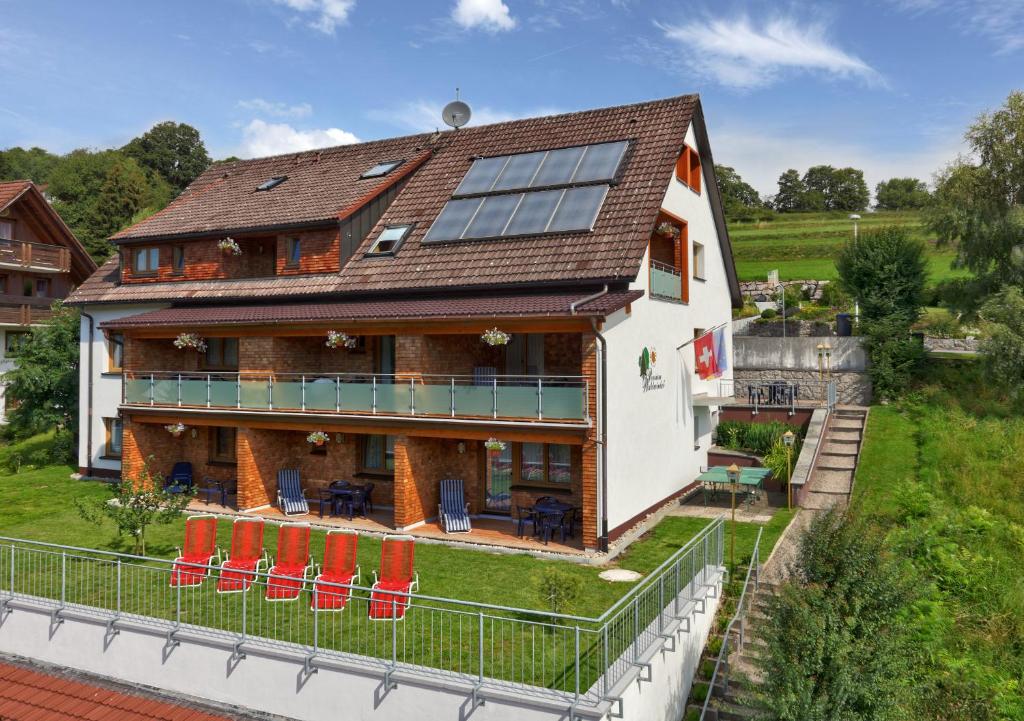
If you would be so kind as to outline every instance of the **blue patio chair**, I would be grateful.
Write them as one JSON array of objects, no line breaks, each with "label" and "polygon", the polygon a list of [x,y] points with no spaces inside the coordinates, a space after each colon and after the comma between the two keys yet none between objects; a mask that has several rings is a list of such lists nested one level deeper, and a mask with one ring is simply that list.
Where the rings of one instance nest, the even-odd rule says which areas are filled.
[{"label": "blue patio chair", "polygon": [[188,462],[176,462],[170,473],[165,477],[164,484],[164,489],[170,493],[186,493],[191,492],[193,484],[193,475],[192,464]]},{"label": "blue patio chair", "polygon": [[471,529],[469,513],[469,504],[465,502],[463,481],[459,479],[448,479],[440,481],[440,494],[439,515],[443,530],[447,533],[468,533]]},{"label": "blue patio chair", "polygon": [[308,514],[310,509],[302,491],[298,469],[283,469],[278,472],[277,479],[277,502],[278,506],[286,516],[293,515]]}]

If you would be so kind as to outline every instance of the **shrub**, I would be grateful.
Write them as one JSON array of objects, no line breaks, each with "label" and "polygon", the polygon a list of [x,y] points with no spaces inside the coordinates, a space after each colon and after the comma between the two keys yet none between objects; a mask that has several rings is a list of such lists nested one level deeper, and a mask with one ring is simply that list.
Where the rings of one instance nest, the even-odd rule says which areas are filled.
[{"label": "shrub", "polygon": [[29,454],[28,459],[29,463],[36,468],[41,468],[50,464],[52,456],[50,451],[46,449],[37,449]]},{"label": "shrub", "polygon": [[912,379],[926,357],[922,343],[911,336],[909,324],[900,316],[893,316],[889,318],[874,321],[865,325],[866,346],[871,362],[868,371],[873,387],[873,394],[881,400],[894,399],[907,390]]},{"label": "shrub", "polygon": [[799,455],[802,444],[802,440],[798,435],[789,455],[784,442],[780,438],[775,441],[765,455],[763,460],[765,467],[771,469],[774,478],[788,482],[789,475]]},{"label": "shrub", "polygon": [[773,319],[777,317],[778,313],[775,309],[771,308],[765,308],[761,313],[761,318],[767,320]]},{"label": "shrub", "polygon": [[788,431],[792,431],[798,439],[802,438],[802,429],[798,426],[788,424],[777,421],[773,421],[766,423],[754,423],[743,421],[724,420],[719,423],[717,427],[718,444],[730,449],[750,451],[759,455],[764,455],[769,453],[776,442],[781,440],[782,435]]},{"label": "shrub", "polygon": [[820,300],[821,304],[834,308],[847,308],[850,304],[850,298],[843,290],[840,284],[835,282],[831,282],[824,284],[821,288],[821,296]]},{"label": "shrub", "polygon": [[577,601],[582,591],[582,582],[579,577],[565,570],[553,565],[548,565],[542,570],[538,583],[538,592],[541,599],[552,613],[561,614],[569,613]]},{"label": "shrub", "polygon": [[851,240],[842,247],[835,264],[844,290],[859,300],[862,316],[868,321],[899,315],[911,323],[915,320],[920,307],[927,276],[924,243],[910,238],[905,228],[894,226],[862,233],[858,240]]},{"label": "shrub", "polygon": [[702,682],[696,682],[692,685],[691,692],[691,696],[696,703],[703,703],[707,696],[709,689],[709,684]]},{"label": "shrub", "polygon": [[73,462],[76,448],[74,434],[69,431],[64,430],[56,432],[50,451],[50,462],[58,464],[64,464]]}]

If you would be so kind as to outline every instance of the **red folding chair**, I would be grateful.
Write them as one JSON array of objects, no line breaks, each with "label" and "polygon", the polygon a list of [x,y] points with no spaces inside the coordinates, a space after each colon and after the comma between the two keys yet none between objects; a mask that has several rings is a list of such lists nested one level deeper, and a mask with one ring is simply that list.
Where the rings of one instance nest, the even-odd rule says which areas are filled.
[{"label": "red folding chair", "polygon": [[[173,563],[170,581],[171,586],[189,586],[200,585],[208,575],[210,563],[219,563],[220,555],[216,545],[217,519],[211,515],[196,515],[186,520],[184,545],[178,549],[178,556]],[[217,560],[213,561],[215,555]]]},{"label": "red folding chair", "polygon": [[297,599],[308,575],[312,573],[313,567],[309,560],[310,526],[306,523],[286,523],[279,527],[276,557],[274,565],[270,567],[265,597],[268,601],[288,601]]},{"label": "red folding chair", "polygon": [[237,518],[233,524],[230,556],[222,563],[216,591],[220,593],[242,592],[248,590],[261,566],[266,566],[267,560],[263,548],[264,520],[260,518]]},{"label": "red folding chair", "polygon": [[326,536],[326,542],[323,565],[314,579],[311,606],[312,610],[344,610],[351,594],[350,586],[359,583],[360,571],[357,561],[358,534],[353,530],[330,530]]},{"label": "red folding chair", "polygon": [[388,536],[382,541],[381,560],[381,573],[380,578],[374,571],[375,581],[372,588],[369,609],[370,620],[403,620],[409,603],[409,594],[418,590],[418,575],[414,571],[414,538],[410,536]]}]

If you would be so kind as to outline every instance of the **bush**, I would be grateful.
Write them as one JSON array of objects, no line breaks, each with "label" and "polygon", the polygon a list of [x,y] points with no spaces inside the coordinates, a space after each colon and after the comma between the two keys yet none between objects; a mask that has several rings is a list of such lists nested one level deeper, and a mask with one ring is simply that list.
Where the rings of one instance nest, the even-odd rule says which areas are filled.
[{"label": "bush", "polygon": [[778,313],[775,309],[769,308],[765,308],[761,313],[761,318],[767,320],[773,319],[777,317]]},{"label": "bush", "polygon": [[719,445],[734,450],[744,450],[760,455],[765,455],[769,453],[776,442],[781,442],[782,435],[788,431],[792,431],[796,435],[799,442],[803,435],[801,427],[776,421],[765,423],[754,423],[743,421],[723,420],[718,425],[716,430]]},{"label": "bush", "polygon": [[899,315],[890,318],[874,321],[865,325],[866,346],[871,362],[868,371],[872,383],[874,395],[881,400],[897,398],[907,390],[912,379],[925,358],[925,351],[921,342],[910,335],[910,326]]},{"label": "bush", "polygon": [[862,233],[858,240],[850,240],[840,250],[836,266],[843,289],[859,301],[863,318],[868,321],[881,319],[897,315],[911,323],[915,320],[920,307],[927,276],[924,242],[910,238],[906,228],[894,226]]},{"label": "bush", "polygon": [[565,614],[570,613],[582,592],[582,581],[578,576],[556,566],[550,565],[544,568],[538,581],[538,593],[542,601],[552,613]]},{"label": "bush", "polygon": [[843,290],[839,283],[833,282],[829,282],[821,287],[821,296],[820,300],[821,304],[834,308],[844,308],[849,307],[851,301],[849,297]]},{"label": "bush", "polygon": [[799,455],[802,444],[802,440],[798,435],[789,454],[783,440],[777,439],[765,455],[763,460],[765,467],[771,469],[774,478],[788,482],[790,473]]},{"label": "bush", "polygon": [[66,464],[74,462],[76,447],[74,434],[66,430],[57,432],[54,437],[53,443],[50,449],[50,462],[57,464]]}]

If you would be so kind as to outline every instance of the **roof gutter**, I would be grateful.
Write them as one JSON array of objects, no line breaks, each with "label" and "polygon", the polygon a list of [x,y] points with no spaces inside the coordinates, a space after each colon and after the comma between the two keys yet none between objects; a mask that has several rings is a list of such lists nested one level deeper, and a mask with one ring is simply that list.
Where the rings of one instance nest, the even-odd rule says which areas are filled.
[{"label": "roof gutter", "polygon": [[570,315],[576,315],[578,306],[584,305],[608,294],[609,290],[609,286],[606,282],[602,289],[590,295],[572,302],[570,305]]},{"label": "roof gutter", "polygon": [[80,315],[89,319],[89,334],[87,368],[88,379],[87,388],[86,421],[86,473],[87,477],[93,476],[93,400],[94,390],[93,367],[93,347],[95,332],[95,320],[92,315],[84,311],[80,311]]}]

